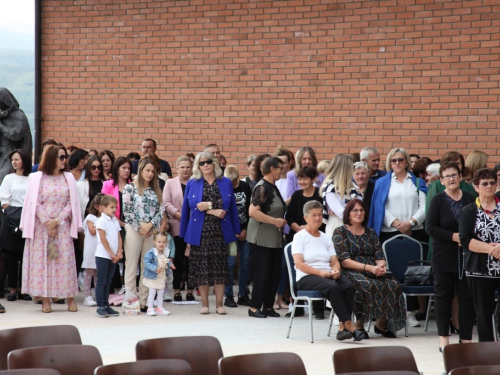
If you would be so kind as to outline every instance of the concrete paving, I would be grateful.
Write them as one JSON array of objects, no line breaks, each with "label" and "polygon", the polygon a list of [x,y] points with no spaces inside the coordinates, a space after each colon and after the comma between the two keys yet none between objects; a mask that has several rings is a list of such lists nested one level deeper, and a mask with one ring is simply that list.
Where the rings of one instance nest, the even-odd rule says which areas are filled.
[{"label": "concrete paving", "polygon": [[[135,361],[135,346],[138,341],[146,339],[174,336],[210,335],[219,338],[225,356],[266,352],[293,352],[302,357],[309,375],[334,375],[332,357],[334,350],[356,347],[400,345],[410,348],[416,359],[419,371],[427,375],[441,375],[444,369],[442,355],[438,350],[438,340],[435,321],[431,319],[427,333],[423,328],[411,328],[409,338],[404,337],[404,331],[399,331],[397,339],[387,339],[373,333],[373,323],[370,334],[370,339],[359,342],[348,341],[340,342],[335,339],[338,327],[332,326],[332,336],[327,338],[328,320],[313,321],[315,342],[310,344],[309,323],[306,317],[295,318],[290,339],[286,338],[289,319],[284,317],[285,310],[277,310],[282,314],[281,318],[256,319],[248,317],[246,308],[242,306],[235,308],[225,308],[229,312],[225,317],[215,314],[215,296],[210,297],[210,315],[199,315],[200,305],[174,305],[166,302],[165,307],[171,312],[171,316],[123,316],[103,319],[95,316],[95,308],[83,306],[83,296],[81,292],[77,299],[79,311],[75,313],[68,312],[66,305],[52,304],[54,312],[47,314],[42,313],[40,305],[24,301],[9,302],[0,298],[0,302],[8,311],[4,314],[0,314],[0,329],[31,326],[66,324],[75,325],[79,330],[84,344],[92,345],[98,348],[105,364]],[[458,335],[454,334],[451,338],[451,343],[458,343]]]}]

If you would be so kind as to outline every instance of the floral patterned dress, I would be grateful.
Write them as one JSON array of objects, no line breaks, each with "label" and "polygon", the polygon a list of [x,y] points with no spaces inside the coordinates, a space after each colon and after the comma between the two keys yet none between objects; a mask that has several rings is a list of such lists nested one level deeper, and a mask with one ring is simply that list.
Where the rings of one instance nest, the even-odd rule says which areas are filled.
[{"label": "floral patterned dress", "polygon": [[[64,175],[52,176],[45,174],[41,178],[37,201],[34,235],[33,239],[26,239],[23,262],[23,269],[22,292],[36,296],[43,297],[72,298],[78,293],[78,289],[73,241],[70,235],[71,216],[72,214],[69,187]],[[48,258],[47,248],[48,240],[48,231],[43,223],[53,218],[59,218],[60,222],[55,240],[55,244],[58,251],[58,257],[52,260]]]},{"label": "floral patterned dress", "polygon": [[[387,328],[394,333],[405,327],[406,308],[400,284],[396,279],[383,279],[367,277],[363,272],[342,268],[342,272],[355,286],[354,311],[358,320],[365,322],[372,318],[379,319],[384,318],[388,319]],[[335,230],[333,237],[333,242],[338,255],[339,262],[342,264],[344,260],[349,259],[363,264],[376,265],[376,260],[385,260],[384,254],[377,236],[374,230],[367,227],[362,235],[354,235],[343,225]]]},{"label": "floral patterned dress", "polygon": [[[212,215],[206,214],[203,225],[200,246],[191,245],[189,261],[189,284],[194,286],[209,285],[227,284],[229,279],[228,262],[228,247],[225,243],[222,230],[220,223],[220,219]],[[204,179],[202,202],[212,202],[213,209],[222,209],[222,198],[216,180],[211,185]]]}]

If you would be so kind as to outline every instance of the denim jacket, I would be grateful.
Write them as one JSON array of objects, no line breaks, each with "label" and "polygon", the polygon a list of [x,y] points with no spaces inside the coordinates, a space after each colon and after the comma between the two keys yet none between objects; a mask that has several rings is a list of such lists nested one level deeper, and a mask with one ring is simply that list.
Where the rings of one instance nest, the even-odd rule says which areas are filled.
[{"label": "denim jacket", "polygon": [[[156,272],[158,268],[158,250],[154,247],[148,251],[145,255],[144,260],[144,270],[143,272],[144,278],[151,279],[157,279],[157,274]],[[164,251],[165,256],[168,258],[171,257],[168,250]]]}]

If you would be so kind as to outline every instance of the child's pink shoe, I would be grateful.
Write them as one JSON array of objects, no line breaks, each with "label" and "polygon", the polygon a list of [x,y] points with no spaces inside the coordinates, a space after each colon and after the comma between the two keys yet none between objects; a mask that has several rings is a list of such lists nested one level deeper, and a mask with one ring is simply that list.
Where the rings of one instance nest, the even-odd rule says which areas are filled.
[{"label": "child's pink shoe", "polygon": [[149,316],[156,316],[155,308],[148,308],[146,314]]}]

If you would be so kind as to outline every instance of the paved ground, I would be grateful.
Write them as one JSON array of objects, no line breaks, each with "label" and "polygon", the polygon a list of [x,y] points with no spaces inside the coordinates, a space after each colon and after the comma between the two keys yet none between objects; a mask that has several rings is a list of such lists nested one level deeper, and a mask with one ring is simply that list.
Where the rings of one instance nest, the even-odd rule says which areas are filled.
[{"label": "paved ground", "polygon": [[[0,303],[7,309],[7,313],[0,315],[0,329],[18,327],[61,324],[71,324],[78,327],[84,344],[94,345],[99,349],[105,364],[135,361],[135,345],[139,340],[171,336],[213,335],[220,340],[225,356],[264,352],[295,352],[302,358],[310,375],[326,375],[333,374],[332,354],[336,350],[353,347],[395,345],[406,346],[411,349],[416,359],[419,370],[426,375],[440,375],[444,369],[442,357],[438,350],[438,340],[435,321],[431,320],[428,332],[424,332],[423,328],[411,328],[409,337],[405,338],[402,330],[397,339],[386,339],[374,334],[372,328],[370,334],[371,339],[360,342],[338,342],[335,338],[337,327],[332,327],[332,337],[327,337],[328,320],[314,322],[315,343],[310,343],[309,339],[308,318],[295,318],[290,339],[285,338],[289,320],[283,317],[262,319],[249,318],[245,307],[228,309],[228,315],[220,316],[214,313],[215,301],[211,296],[211,314],[204,316],[199,314],[200,305],[188,305],[180,306],[167,303],[166,307],[171,311],[171,316],[122,316],[115,318],[100,319],[95,316],[95,308],[82,306],[83,297],[81,293],[77,300],[80,310],[76,313],[67,312],[66,305],[53,305],[54,313],[42,314],[40,305],[24,301],[8,302],[4,299],[0,299]],[[451,343],[458,342],[458,335],[452,335]],[[285,311],[279,310],[283,316]]]}]

